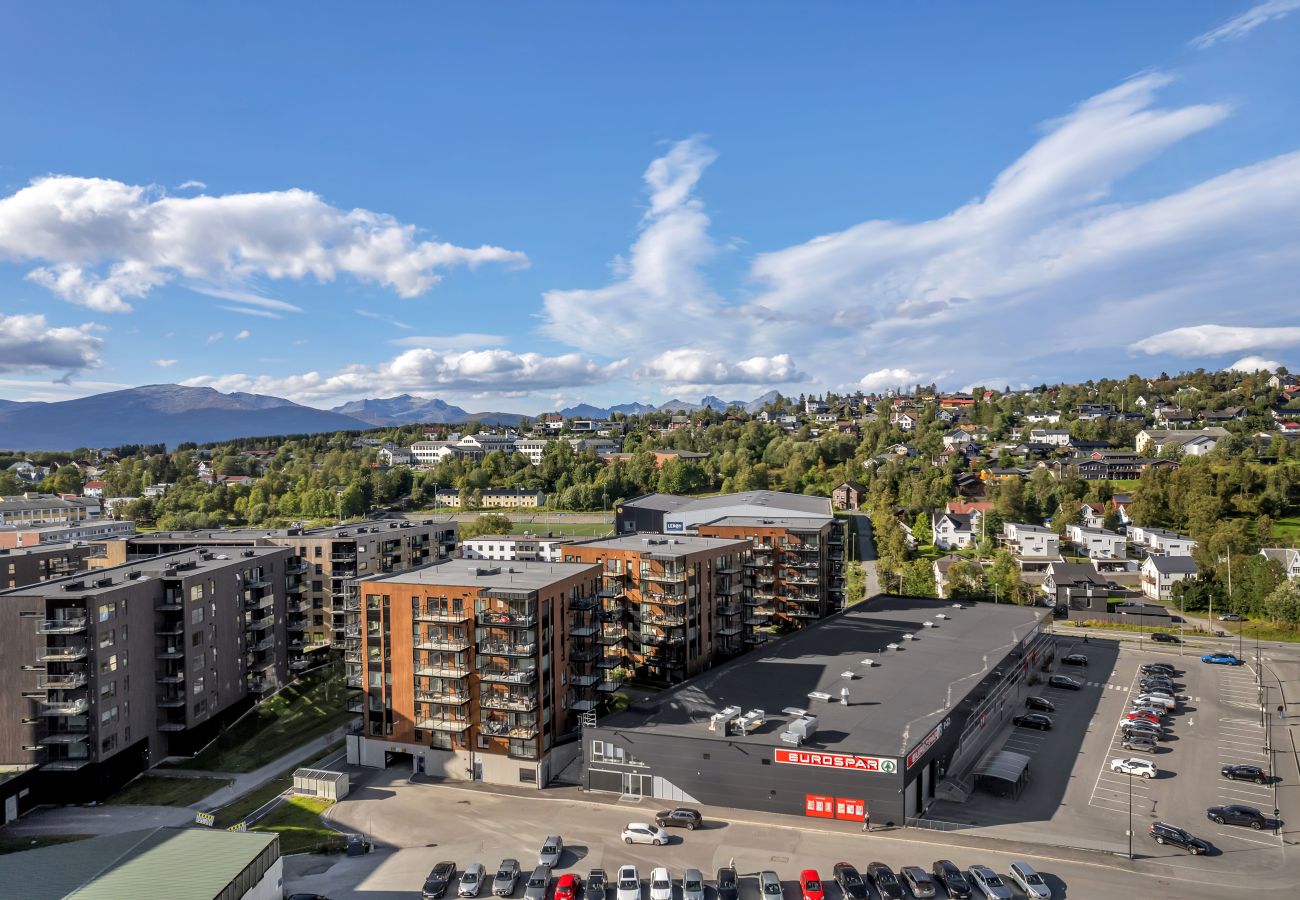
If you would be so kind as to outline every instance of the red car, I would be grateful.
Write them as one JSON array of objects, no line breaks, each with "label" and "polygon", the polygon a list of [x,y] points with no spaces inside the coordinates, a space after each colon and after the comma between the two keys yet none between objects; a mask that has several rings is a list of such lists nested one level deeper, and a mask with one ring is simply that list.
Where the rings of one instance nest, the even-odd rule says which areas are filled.
[{"label": "red car", "polygon": [[579,876],[570,872],[560,876],[555,887],[554,896],[555,900],[579,900],[582,892],[582,884]]},{"label": "red car", "polygon": [[1133,721],[1144,721],[1159,726],[1160,720],[1151,714],[1139,712],[1131,712],[1125,715],[1126,720]]},{"label": "red car", "polygon": [[800,874],[800,887],[803,900],[825,900],[825,891],[818,872],[812,869],[805,869]]}]

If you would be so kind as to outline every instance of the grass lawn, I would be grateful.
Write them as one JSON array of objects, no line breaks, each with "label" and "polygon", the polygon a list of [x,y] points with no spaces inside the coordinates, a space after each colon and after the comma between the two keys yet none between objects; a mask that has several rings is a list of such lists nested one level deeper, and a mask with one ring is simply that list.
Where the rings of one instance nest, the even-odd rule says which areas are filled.
[{"label": "grass lawn", "polygon": [[332,805],[333,801],[318,798],[294,796],[288,799],[274,809],[249,830],[260,832],[277,832],[280,836],[280,851],[284,854],[316,851],[323,843],[338,841],[340,837],[338,833],[324,825],[320,820],[320,814]]},{"label": "grass lawn", "polygon": [[1276,540],[1294,543],[1300,540],[1300,516],[1292,516],[1274,519],[1273,534]]},{"label": "grass lawn", "polygon": [[525,522],[516,520],[512,522],[511,534],[520,534],[527,532],[538,534],[549,532],[558,535],[568,535],[589,537],[612,534],[614,527],[613,522],[593,522],[589,523],[575,522],[571,523],[559,522]]},{"label": "grass lawn", "polygon": [[12,853],[54,845],[73,842],[86,839],[93,835],[68,834],[68,835],[12,836],[0,836],[0,854]]},{"label": "grass lawn", "polygon": [[175,763],[176,767],[221,772],[243,773],[257,769],[307,742],[345,724],[355,716],[346,709],[350,691],[344,686],[342,665],[336,665],[305,676],[266,701],[227,730],[210,746],[193,758]]},{"label": "grass lawn", "polygon": [[344,745],[344,741],[337,741],[319,753],[313,755],[288,768],[259,788],[239,798],[215,812],[215,828],[227,828],[247,819],[250,815],[292,786],[292,773],[298,768],[309,767],[313,764],[336,754]]},{"label": "grass lawn", "polygon": [[186,806],[199,801],[232,782],[224,779],[203,777],[185,778],[163,777],[144,775],[134,780],[105,801],[114,805],[141,805]]}]

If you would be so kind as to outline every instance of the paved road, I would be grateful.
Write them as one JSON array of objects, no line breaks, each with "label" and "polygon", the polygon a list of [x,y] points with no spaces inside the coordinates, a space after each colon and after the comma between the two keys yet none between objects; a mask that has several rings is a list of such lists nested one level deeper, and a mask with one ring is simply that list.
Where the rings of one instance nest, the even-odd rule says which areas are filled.
[{"label": "paved road", "polygon": [[862,563],[865,581],[865,597],[871,597],[881,592],[880,580],[876,564],[876,553],[870,520],[866,514],[856,513],[853,516],[858,536],[858,544],[854,558]]},{"label": "paved road", "polygon": [[[677,878],[688,865],[700,868],[708,876],[733,859],[743,876],[773,868],[785,881],[787,900],[799,897],[794,879],[803,867],[816,867],[826,876],[834,862],[847,859],[861,867],[879,859],[894,866],[926,864],[947,857],[964,867],[980,862],[1005,872],[1013,859],[1028,859],[1049,879],[1056,898],[1087,900],[1110,896],[1222,898],[1224,885],[1240,886],[1240,880],[1196,872],[1189,876],[1167,867],[1053,847],[997,842],[982,845],[963,834],[908,831],[861,833],[857,826],[808,824],[787,816],[766,822],[761,813],[748,811],[714,817],[706,807],[707,828],[674,836],[669,847],[624,846],[618,839],[623,823],[650,819],[658,807],[654,800],[636,804],[548,798],[544,795],[505,795],[447,785],[411,784],[394,773],[378,773],[382,776],[335,807],[335,823],[371,834],[388,847],[362,858],[291,857],[286,863],[286,890],[319,892],[336,900],[388,900],[417,897],[422,880],[437,860],[450,859],[462,866],[475,861],[493,867],[503,857],[515,857],[527,871],[545,835],[559,831],[568,848],[557,872],[603,868],[612,874],[622,864],[637,864],[643,879],[654,865],[667,865]],[[759,900],[753,877],[742,878],[743,900]],[[1269,873],[1251,882],[1256,889],[1274,883]],[[833,889],[827,900],[841,900]]]}]

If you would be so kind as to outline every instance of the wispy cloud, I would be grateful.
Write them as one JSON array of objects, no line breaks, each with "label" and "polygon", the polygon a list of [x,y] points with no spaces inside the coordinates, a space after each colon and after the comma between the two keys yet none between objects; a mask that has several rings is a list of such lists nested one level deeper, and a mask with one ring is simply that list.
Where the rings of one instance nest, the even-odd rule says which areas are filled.
[{"label": "wispy cloud", "polygon": [[263,296],[249,291],[201,285],[189,284],[189,289],[198,293],[215,298],[233,301],[246,306],[253,306],[279,312],[301,313],[303,309],[296,305],[280,300]]},{"label": "wispy cloud", "polygon": [[219,331],[209,335],[206,339],[206,343],[210,344],[219,341],[224,337],[224,332]]},{"label": "wispy cloud", "polygon": [[221,305],[220,309],[231,312],[255,317],[275,320],[279,320],[283,318],[281,314],[269,310],[238,306]]},{"label": "wispy cloud", "polygon": [[192,179],[183,182],[177,186],[177,190],[203,190],[207,188],[207,184],[205,182],[198,180]]},{"label": "wispy cloud", "polygon": [[1190,46],[1199,49],[1206,49],[1221,41],[1241,38],[1264,24],[1283,18],[1300,8],[1300,0],[1266,0],[1215,28],[1192,39]]},{"label": "wispy cloud", "polygon": [[234,340],[239,341],[248,339],[251,335],[250,331],[246,329],[240,331],[234,336]]},{"label": "wispy cloud", "polygon": [[394,327],[406,330],[414,329],[413,325],[398,320],[388,315],[370,310],[360,308],[353,310],[356,314],[363,317],[381,321]]},{"label": "wispy cloud", "polygon": [[1251,373],[1259,371],[1273,371],[1279,368],[1282,364],[1276,360],[1252,355],[1240,359],[1230,365],[1228,369],[1234,371]]},{"label": "wispy cloud", "polygon": [[166,369],[175,365],[179,361],[175,359],[155,359],[153,362],[155,366]]},{"label": "wispy cloud", "polygon": [[435,349],[474,349],[503,346],[508,342],[504,335],[484,333],[461,333],[449,335],[422,335],[410,336],[389,340],[390,344],[406,347],[421,347]]},{"label": "wispy cloud", "polygon": [[770,385],[805,379],[806,375],[798,371],[790,354],[781,354],[770,357],[758,356],[734,362],[702,350],[688,349],[677,349],[660,354],[636,371],[635,377],[642,380],[659,382],[676,386],[707,387],[727,385]]}]

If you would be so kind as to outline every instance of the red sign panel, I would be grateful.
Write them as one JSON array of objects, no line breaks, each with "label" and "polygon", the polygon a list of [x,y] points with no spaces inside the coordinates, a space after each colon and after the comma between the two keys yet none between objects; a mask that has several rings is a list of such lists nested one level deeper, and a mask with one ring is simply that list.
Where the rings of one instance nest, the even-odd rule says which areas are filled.
[{"label": "red sign panel", "polygon": [[866,811],[865,800],[853,798],[836,798],[835,805],[835,818],[843,820],[856,821],[863,821]]},{"label": "red sign panel", "polygon": [[886,758],[810,751],[775,749],[775,761],[779,763],[855,770],[860,772],[894,774],[897,770],[897,761],[892,758]]},{"label": "red sign panel", "polygon": [[916,763],[938,740],[950,723],[951,719],[944,719],[909,753],[906,759],[906,766],[909,771]]},{"label": "red sign panel", "polygon": [[805,816],[828,818],[834,818],[835,797],[807,794],[805,802]]}]

